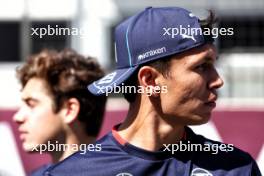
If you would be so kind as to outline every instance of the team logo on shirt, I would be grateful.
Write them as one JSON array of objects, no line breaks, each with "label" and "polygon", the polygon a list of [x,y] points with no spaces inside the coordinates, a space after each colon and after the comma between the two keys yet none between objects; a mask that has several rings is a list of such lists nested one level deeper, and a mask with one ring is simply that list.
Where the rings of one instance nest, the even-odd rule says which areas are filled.
[{"label": "team logo on shirt", "polygon": [[128,173],[120,173],[115,176],[134,176],[132,174]]},{"label": "team logo on shirt", "polygon": [[192,170],[191,175],[192,176],[213,176],[213,174],[212,174],[207,170],[200,168],[196,168]]}]

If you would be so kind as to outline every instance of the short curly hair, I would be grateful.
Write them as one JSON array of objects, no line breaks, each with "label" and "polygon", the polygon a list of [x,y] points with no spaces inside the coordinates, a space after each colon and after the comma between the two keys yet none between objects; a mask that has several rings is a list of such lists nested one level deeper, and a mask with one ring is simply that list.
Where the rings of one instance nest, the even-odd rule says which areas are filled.
[{"label": "short curly hair", "polygon": [[53,100],[53,111],[56,113],[60,111],[65,101],[70,98],[77,98],[80,104],[80,110],[78,116],[78,120],[85,125],[85,130],[88,136],[97,136],[100,131],[103,119],[105,109],[106,97],[104,96],[95,96],[88,91],[87,85],[104,76],[104,72],[94,58],[90,57],[86,58],[78,54],[73,50],[69,49],[65,49],[59,52],[54,50],[48,50],[46,49],[37,54],[30,56],[24,65],[18,68],[17,69],[17,76],[22,85],[23,89],[31,78],[39,78],[45,81],[47,89]]}]

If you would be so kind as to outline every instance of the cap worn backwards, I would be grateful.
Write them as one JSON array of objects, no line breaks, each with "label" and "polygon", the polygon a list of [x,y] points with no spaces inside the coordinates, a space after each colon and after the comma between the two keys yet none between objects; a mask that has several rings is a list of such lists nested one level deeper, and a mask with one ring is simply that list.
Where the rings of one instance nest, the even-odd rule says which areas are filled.
[{"label": "cap worn backwards", "polygon": [[[94,94],[97,95],[103,94],[124,82],[136,71],[139,66],[145,63],[159,59],[170,55],[179,53],[204,44],[209,41],[200,33],[188,33],[186,30],[196,28],[194,29],[201,30],[199,19],[190,12],[182,8],[177,7],[149,8],[127,19],[117,26],[115,30],[115,41],[116,63],[116,70],[97,81],[94,82],[88,86],[89,91]],[[179,30],[185,30],[186,33],[183,33]]]}]

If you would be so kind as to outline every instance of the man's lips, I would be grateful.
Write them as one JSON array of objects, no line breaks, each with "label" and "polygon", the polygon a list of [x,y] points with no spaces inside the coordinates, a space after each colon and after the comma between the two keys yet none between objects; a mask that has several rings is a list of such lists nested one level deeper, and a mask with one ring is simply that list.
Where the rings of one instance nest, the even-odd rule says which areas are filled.
[{"label": "man's lips", "polygon": [[214,101],[209,102],[206,103],[204,104],[210,107],[215,108],[216,106],[216,102]]},{"label": "man's lips", "polygon": [[210,98],[209,99],[205,104],[206,105],[211,107],[214,108],[216,107],[216,104],[217,96],[214,96]]},{"label": "man's lips", "polygon": [[24,140],[28,132],[25,130],[20,129],[18,130],[20,134],[19,136],[20,140]]}]

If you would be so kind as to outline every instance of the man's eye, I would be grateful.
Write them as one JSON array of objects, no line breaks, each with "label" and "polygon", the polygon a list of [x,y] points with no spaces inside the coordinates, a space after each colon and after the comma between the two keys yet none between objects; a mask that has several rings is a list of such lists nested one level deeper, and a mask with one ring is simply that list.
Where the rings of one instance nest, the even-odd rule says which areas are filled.
[{"label": "man's eye", "polygon": [[206,71],[212,68],[213,66],[213,64],[209,62],[205,62],[205,63],[198,65],[196,68],[197,71]]},{"label": "man's eye", "polygon": [[27,101],[26,102],[27,106],[31,107],[29,108],[34,108],[36,106],[36,102],[35,102],[31,100]]},{"label": "man's eye", "polygon": [[209,64],[205,63],[202,64],[197,66],[196,69],[196,70],[201,71],[205,71],[208,67]]}]

